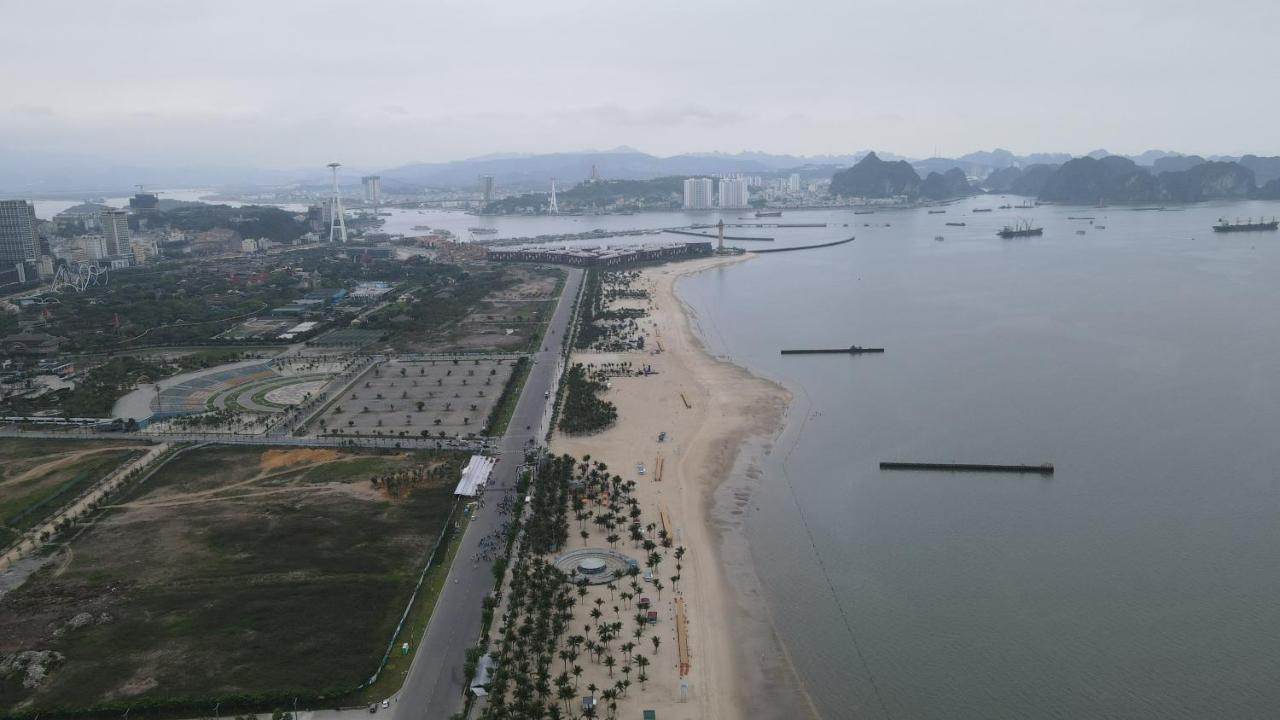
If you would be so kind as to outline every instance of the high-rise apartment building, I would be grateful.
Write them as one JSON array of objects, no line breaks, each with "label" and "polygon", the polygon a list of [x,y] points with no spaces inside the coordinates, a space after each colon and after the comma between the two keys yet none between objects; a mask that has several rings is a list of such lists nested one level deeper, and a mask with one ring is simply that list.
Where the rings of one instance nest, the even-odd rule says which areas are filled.
[{"label": "high-rise apartment building", "polygon": [[749,197],[747,180],[739,175],[723,177],[719,181],[719,207],[723,209],[739,209],[749,207]]},{"label": "high-rise apartment building", "polygon": [[361,178],[364,191],[364,199],[366,203],[377,205],[381,203],[380,176],[365,176]]},{"label": "high-rise apartment building", "polygon": [[495,180],[493,175],[485,175],[481,177],[482,187],[483,203],[487,205],[495,200]]},{"label": "high-rise apartment building", "polygon": [[17,263],[33,262],[36,258],[37,242],[36,230],[37,222],[33,205],[23,200],[2,200],[0,204],[0,271],[11,271]]},{"label": "high-rise apartment building", "polygon": [[130,234],[126,210],[109,209],[101,212],[100,219],[101,233],[107,256],[117,256],[130,254]]},{"label": "high-rise apartment building", "polygon": [[684,209],[699,210],[711,209],[713,205],[713,181],[709,178],[689,178],[684,181],[684,200],[683,205]]},{"label": "high-rise apartment building", "polygon": [[801,190],[801,183],[800,176],[794,173],[789,175],[788,182],[787,191],[792,194],[799,194]]}]

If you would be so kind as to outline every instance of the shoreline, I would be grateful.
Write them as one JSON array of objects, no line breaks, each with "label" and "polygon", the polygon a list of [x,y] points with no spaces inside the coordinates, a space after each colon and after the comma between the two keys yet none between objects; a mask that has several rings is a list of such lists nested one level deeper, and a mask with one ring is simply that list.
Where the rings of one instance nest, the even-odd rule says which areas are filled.
[{"label": "shoreline", "polygon": [[[807,718],[817,715],[776,632],[753,565],[741,518],[750,502],[752,486],[761,483],[760,456],[770,453],[785,428],[792,395],[788,389],[710,353],[695,328],[698,316],[675,292],[679,279],[750,259],[749,255],[665,264],[643,269],[640,281],[649,289],[648,316],[641,320],[648,350],[622,353],[576,351],[571,362],[652,364],[656,376],[613,378],[604,398],[618,405],[619,420],[614,426],[591,436],[565,436],[557,432],[552,440],[552,451],[603,460],[626,477],[633,462],[657,467],[656,454],[662,454],[664,471],[661,483],[651,475],[637,477],[639,497],[649,511],[660,507],[669,512],[679,543],[687,547],[685,580],[680,585],[689,611],[688,631],[693,667],[683,679],[674,664],[655,670],[650,691],[636,697],[634,708],[657,709],[662,717],[726,719],[744,717],[795,718],[798,707],[808,708]],[[688,702],[678,702],[682,682],[688,685]],[[669,433],[666,443],[655,441],[659,432]],[[624,717],[633,707],[630,701],[620,709]]]}]

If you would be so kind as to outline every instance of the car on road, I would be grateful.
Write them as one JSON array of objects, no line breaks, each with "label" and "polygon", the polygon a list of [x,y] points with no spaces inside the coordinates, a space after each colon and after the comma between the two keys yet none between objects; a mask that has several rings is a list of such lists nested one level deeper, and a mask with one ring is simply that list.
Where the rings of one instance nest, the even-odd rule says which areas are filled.
[{"label": "car on road", "polygon": [[382,706],[385,710],[385,708],[389,708],[390,704],[390,700],[385,698],[382,702]]},{"label": "car on road", "polygon": [[369,713],[376,713],[378,709],[378,703],[374,702],[376,703],[372,703],[369,707]]}]

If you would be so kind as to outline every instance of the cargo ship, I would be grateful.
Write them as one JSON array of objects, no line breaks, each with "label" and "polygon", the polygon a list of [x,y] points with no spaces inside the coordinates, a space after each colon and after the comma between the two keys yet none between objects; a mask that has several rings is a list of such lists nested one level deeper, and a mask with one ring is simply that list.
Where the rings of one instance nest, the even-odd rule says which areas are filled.
[{"label": "cargo ship", "polygon": [[1005,226],[996,234],[1000,237],[1005,239],[1018,237],[1041,236],[1044,228],[1032,226],[1029,222],[1021,222],[1013,226]]},{"label": "cargo ship", "polygon": [[1268,222],[1260,218],[1256,223],[1251,220],[1243,223],[1237,220],[1235,223],[1229,223],[1223,219],[1219,219],[1219,224],[1213,226],[1213,230],[1220,233],[1227,232],[1258,231],[1276,231],[1280,226],[1280,222],[1274,218]]},{"label": "cargo ship", "polygon": [[777,211],[759,211],[755,212],[755,218],[777,217],[781,217],[783,213],[779,210]]},{"label": "cargo ship", "polygon": [[966,226],[966,222],[948,222],[944,225],[958,227],[962,227]]}]

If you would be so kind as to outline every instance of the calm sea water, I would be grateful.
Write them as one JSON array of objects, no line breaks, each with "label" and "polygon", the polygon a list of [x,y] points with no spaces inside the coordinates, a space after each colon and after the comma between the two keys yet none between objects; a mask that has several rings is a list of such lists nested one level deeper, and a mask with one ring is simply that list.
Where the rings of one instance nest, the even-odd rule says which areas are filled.
[{"label": "calm sea water", "polygon": [[[794,390],[790,424],[767,464],[745,528],[778,631],[815,703],[825,718],[1274,718],[1280,703],[1280,314],[1280,234],[1213,234],[1215,219],[1280,214],[1280,204],[1245,203],[1162,212],[1053,207],[971,214],[971,207],[995,207],[1000,199],[979,197],[933,216],[924,211],[787,213],[787,220],[824,219],[851,227],[785,232],[786,243],[856,234],[856,242],[830,249],[766,256],[685,279],[678,291],[694,308],[710,348]],[[881,472],[880,460],[1055,463],[1054,477]],[[780,357],[779,348],[850,345],[885,346],[884,356]],[[993,235],[1000,225],[1020,217],[1045,226],[1044,237],[1005,241]]]}]

